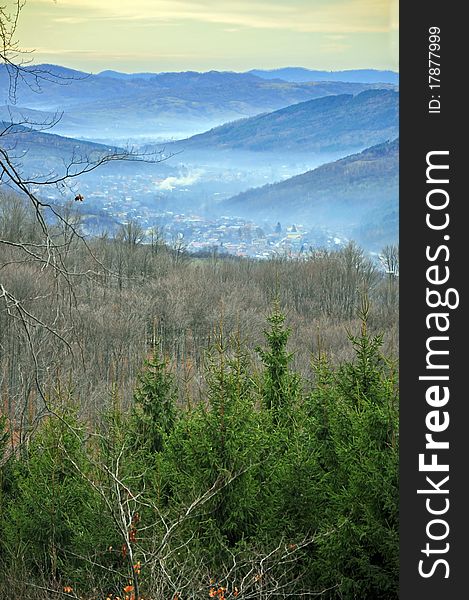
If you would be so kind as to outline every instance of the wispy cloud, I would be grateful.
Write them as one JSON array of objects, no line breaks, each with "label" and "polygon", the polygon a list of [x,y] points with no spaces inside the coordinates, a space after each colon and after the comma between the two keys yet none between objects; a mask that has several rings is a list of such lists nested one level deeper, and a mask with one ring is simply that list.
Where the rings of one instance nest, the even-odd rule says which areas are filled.
[{"label": "wispy cloud", "polygon": [[67,17],[57,17],[53,19],[54,22],[60,24],[64,24],[68,25],[69,24],[74,25],[81,24],[89,22],[89,19],[85,17],[69,16],[65,16]]},{"label": "wispy cloud", "polygon": [[397,63],[398,0],[121,0],[31,0],[27,0],[20,25],[19,38],[37,49],[36,59],[45,62],[60,61],[60,56],[76,68],[98,70],[112,66],[124,70],[171,70],[220,68],[239,70],[261,66],[272,68],[281,64],[296,64],[318,68],[354,68],[358,66],[394,69]]},{"label": "wispy cloud", "polygon": [[[124,21],[128,23],[150,20],[156,22],[185,21],[262,29],[287,30],[308,33],[335,33],[384,32],[396,26],[396,20],[392,16],[391,6],[396,2],[392,0],[301,0],[281,4],[274,1],[247,2],[242,0],[197,0],[191,1],[181,0],[102,0],[58,0],[58,5],[64,9],[75,10],[78,14],[73,17],[56,16],[56,22],[81,22],[88,20]],[[38,3],[50,2],[50,0],[29,0]]]},{"label": "wispy cloud", "polygon": [[[54,57],[79,58],[102,59],[108,59],[112,60],[119,59],[133,59],[142,60],[155,58],[155,52],[135,52],[127,51],[116,53],[116,51],[74,50],[63,48],[52,48],[39,46],[34,48],[23,48],[28,52],[34,52],[44,57]],[[187,59],[193,57],[193,53],[181,53],[166,52],[164,53],[158,52],[158,58],[167,59]]]}]

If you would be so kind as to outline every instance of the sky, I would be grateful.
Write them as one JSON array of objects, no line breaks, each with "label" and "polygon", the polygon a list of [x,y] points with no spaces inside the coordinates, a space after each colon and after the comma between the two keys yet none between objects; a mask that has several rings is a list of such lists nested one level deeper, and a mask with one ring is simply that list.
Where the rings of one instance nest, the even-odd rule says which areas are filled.
[{"label": "sky", "polygon": [[254,68],[268,69],[289,66],[300,66],[313,69],[336,70],[360,68],[398,69],[398,0],[105,0],[27,0],[18,24],[17,37],[23,49],[34,50],[34,63],[54,63],[90,72],[112,69],[128,72],[150,71],[221,70],[245,71]]}]

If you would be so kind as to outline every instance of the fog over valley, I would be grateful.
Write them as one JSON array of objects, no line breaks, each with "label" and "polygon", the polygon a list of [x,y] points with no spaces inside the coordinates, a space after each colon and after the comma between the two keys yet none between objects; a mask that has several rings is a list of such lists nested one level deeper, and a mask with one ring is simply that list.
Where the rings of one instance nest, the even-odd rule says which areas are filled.
[{"label": "fog over valley", "polygon": [[[1,97],[0,118],[6,131],[1,143],[14,155],[22,174],[38,184],[35,190],[56,206],[69,203],[79,194],[84,200],[73,205],[81,214],[83,231],[89,235],[116,231],[120,224],[135,220],[149,236],[155,229],[168,240],[194,252],[209,251],[261,258],[277,255],[299,256],[317,247],[339,247],[354,239],[370,252],[378,252],[383,244],[397,242],[398,112],[399,97],[396,73],[369,70],[324,72],[293,68],[274,71],[153,73],[127,74],[111,71],[92,75],[52,65],[41,65],[43,76],[30,83],[20,80],[15,91],[9,87],[7,68],[0,68]],[[39,184],[61,178],[61,174],[117,153],[132,160],[110,161],[79,178],[71,189],[58,185],[43,190]]]}]

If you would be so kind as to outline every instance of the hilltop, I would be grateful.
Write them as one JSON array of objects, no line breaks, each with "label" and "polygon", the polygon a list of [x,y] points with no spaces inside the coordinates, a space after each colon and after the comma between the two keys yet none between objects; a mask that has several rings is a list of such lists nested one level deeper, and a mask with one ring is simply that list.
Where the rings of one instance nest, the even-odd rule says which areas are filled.
[{"label": "hilltop", "polygon": [[226,124],[177,143],[177,148],[188,149],[248,150],[259,152],[278,152],[282,153],[297,152],[346,152],[361,149],[394,138],[398,135],[398,112],[399,94],[391,90],[369,90],[356,95],[336,95],[295,104],[273,112]]},{"label": "hilltop", "polygon": [[395,85],[399,85],[399,74],[393,71],[388,70],[360,69],[340,71],[329,71],[313,70],[300,67],[286,67],[284,68],[265,70],[252,69],[249,73],[265,79],[280,79],[291,82],[330,81],[355,82],[364,83],[386,83]]}]

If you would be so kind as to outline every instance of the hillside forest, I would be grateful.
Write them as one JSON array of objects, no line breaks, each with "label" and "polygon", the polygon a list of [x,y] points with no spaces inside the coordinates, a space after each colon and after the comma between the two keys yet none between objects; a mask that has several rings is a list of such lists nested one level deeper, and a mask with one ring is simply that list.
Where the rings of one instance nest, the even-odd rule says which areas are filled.
[{"label": "hillside forest", "polygon": [[279,257],[263,261],[217,255],[217,251],[194,256],[154,231],[150,237],[132,220],[115,234],[84,238],[80,235],[80,215],[72,205],[63,206],[61,218],[47,224],[56,254],[52,263],[36,213],[22,197],[3,191],[0,197],[0,238],[19,242],[0,246],[2,289],[10,294],[0,315],[1,413],[0,512],[0,598],[107,600],[218,598],[397,598],[398,564],[398,448],[397,345],[398,266],[397,247],[386,246],[376,261],[352,243],[337,250],[313,250],[299,261]]}]

